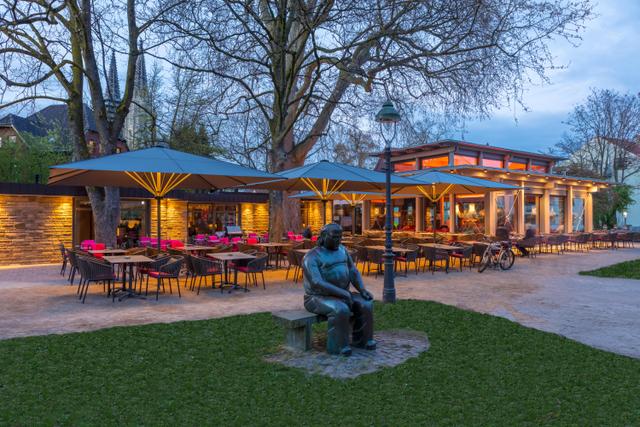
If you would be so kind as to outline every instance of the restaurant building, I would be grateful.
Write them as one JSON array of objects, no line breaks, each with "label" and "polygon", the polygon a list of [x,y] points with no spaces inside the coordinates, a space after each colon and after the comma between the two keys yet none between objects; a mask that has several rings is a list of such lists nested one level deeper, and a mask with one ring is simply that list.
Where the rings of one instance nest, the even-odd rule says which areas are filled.
[{"label": "restaurant building", "polygon": [[[554,174],[554,166],[561,158],[545,154],[507,149],[455,140],[442,140],[436,142],[414,147],[392,150],[392,166],[395,173],[405,173],[425,169],[444,171],[519,186],[520,190],[487,193],[483,195],[465,194],[453,194],[446,196],[434,206],[424,197],[393,199],[393,222],[395,230],[416,231],[430,231],[434,214],[437,230],[454,232],[478,232],[494,235],[497,227],[505,226],[522,235],[527,228],[534,228],[539,233],[566,233],[593,230],[593,209],[592,194],[606,182],[585,178]],[[384,199],[364,202],[362,220],[364,229],[384,229]],[[384,170],[383,154],[380,152],[376,170]]]},{"label": "restaurant building", "polygon": [[[60,187],[32,184],[0,183],[0,265],[49,263],[60,261],[59,244],[78,245],[82,240],[93,239],[93,219],[89,200],[83,187]],[[239,225],[246,232],[267,233],[269,221],[268,194],[260,193],[221,191],[213,193],[202,193],[182,191],[172,191],[162,203],[162,222],[163,238],[186,241],[195,234],[211,234],[216,231],[223,231],[226,225]],[[119,243],[129,247],[135,245],[140,236],[156,236],[156,203],[145,190],[122,188],[121,193],[121,221],[117,231]]]}]

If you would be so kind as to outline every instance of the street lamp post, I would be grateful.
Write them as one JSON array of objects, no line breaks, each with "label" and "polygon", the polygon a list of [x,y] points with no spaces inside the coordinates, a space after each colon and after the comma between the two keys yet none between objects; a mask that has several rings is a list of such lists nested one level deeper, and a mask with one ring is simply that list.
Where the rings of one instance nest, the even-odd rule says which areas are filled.
[{"label": "street lamp post", "polygon": [[400,115],[390,101],[386,101],[376,116],[376,121],[380,124],[382,137],[385,142],[385,168],[386,178],[385,193],[386,197],[385,210],[385,239],[384,266],[383,302],[388,303],[394,303],[396,300],[396,295],[394,279],[394,255],[392,249],[392,222],[391,189],[391,144],[396,134],[396,125],[400,120]]}]

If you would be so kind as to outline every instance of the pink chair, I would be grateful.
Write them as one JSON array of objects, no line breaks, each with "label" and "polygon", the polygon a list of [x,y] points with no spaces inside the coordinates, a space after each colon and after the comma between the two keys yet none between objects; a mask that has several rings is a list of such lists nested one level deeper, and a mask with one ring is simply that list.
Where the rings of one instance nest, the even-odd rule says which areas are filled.
[{"label": "pink chair", "polygon": [[231,240],[231,242],[235,244],[235,243],[239,243],[242,242],[242,238],[238,237],[233,237]]},{"label": "pink chair", "polygon": [[151,238],[147,237],[140,237],[139,241],[139,245],[142,247],[147,247],[151,245]]},{"label": "pink chair", "polygon": [[289,231],[288,230],[287,235],[288,240],[293,240],[291,241],[295,240],[295,235],[293,231]]},{"label": "pink chair", "polygon": [[168,247],[175,249],[179,249],[184,247],[184,243],[182,241],[178,240],[169,240],[168,243]]},{"label": "pink chair", "polygon": [[228,245],[229,243],[230,242],[228,237],[222,237],[224,238],[220,238],[220,243],[224,245]]},{"label": "pink chair", "polygon": [[[94,243],[93,248],[95,250],[107,249],[106,248],[106,244],[102,243]],[[99,258],[103,258],[104,255],[102,254],[94,254],[94,257]]]},{"label": "pink chair", "polygon": [[258,235],[257,234],[252,232],[253,233],[249,233],[247,237],[250,238],[258,238]]},{"label": "pink chair", "polygon": [[246,243],[249,245],[254,245],[258,243],[258,241],[257,237],[248,237]]},{"label": "pink chair", "polygon": [[311,239],[312,242],[316,242],[318,240],[318,236],[312,236]]},{"label": "pink chair", "polygon": [[90,250],[94,249],[94,245],[97,243],[93,240],[85,240],[83,241],[82,241],[80,246],[82,250]]}]

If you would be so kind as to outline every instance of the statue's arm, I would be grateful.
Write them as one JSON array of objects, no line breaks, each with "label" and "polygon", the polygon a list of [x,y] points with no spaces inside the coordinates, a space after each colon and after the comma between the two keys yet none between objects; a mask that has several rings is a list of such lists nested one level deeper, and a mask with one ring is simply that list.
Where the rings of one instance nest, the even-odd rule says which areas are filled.
[{"label": "statue's arm", "polygon": [[347,290],[339,288],[323,279],[316,256],[307,256],[304,258],[303,265],[305,279],[307,279],[312,287],[317,289],[321,289],[325,295],[334,296],[342,299],[351,300],[351,295]]},{"label": "statue's arm", "polygon": [[347,258],[347,264],[349,271],[350,282],[354,287],[365,299],[369,300],[373,299],[373,296],[364,286],[363,280],[348,251],[345,250]]}]

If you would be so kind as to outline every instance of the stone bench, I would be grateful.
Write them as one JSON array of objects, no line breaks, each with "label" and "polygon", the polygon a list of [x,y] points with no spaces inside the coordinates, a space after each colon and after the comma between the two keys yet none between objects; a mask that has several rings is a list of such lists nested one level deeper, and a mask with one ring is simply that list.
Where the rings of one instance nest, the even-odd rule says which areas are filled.
[{"label": "stone bench", "polygon": [[311,349],[312,337],[312,328],[313,324],[323,322],[327,320],[326,316],[319,315],[308,311],[304,309],[292,310],[276,312],[272,313],[273,318],[278,324],[284,328],[285,332],[285,346],[291,349],[296,350],[307,351]]}]

